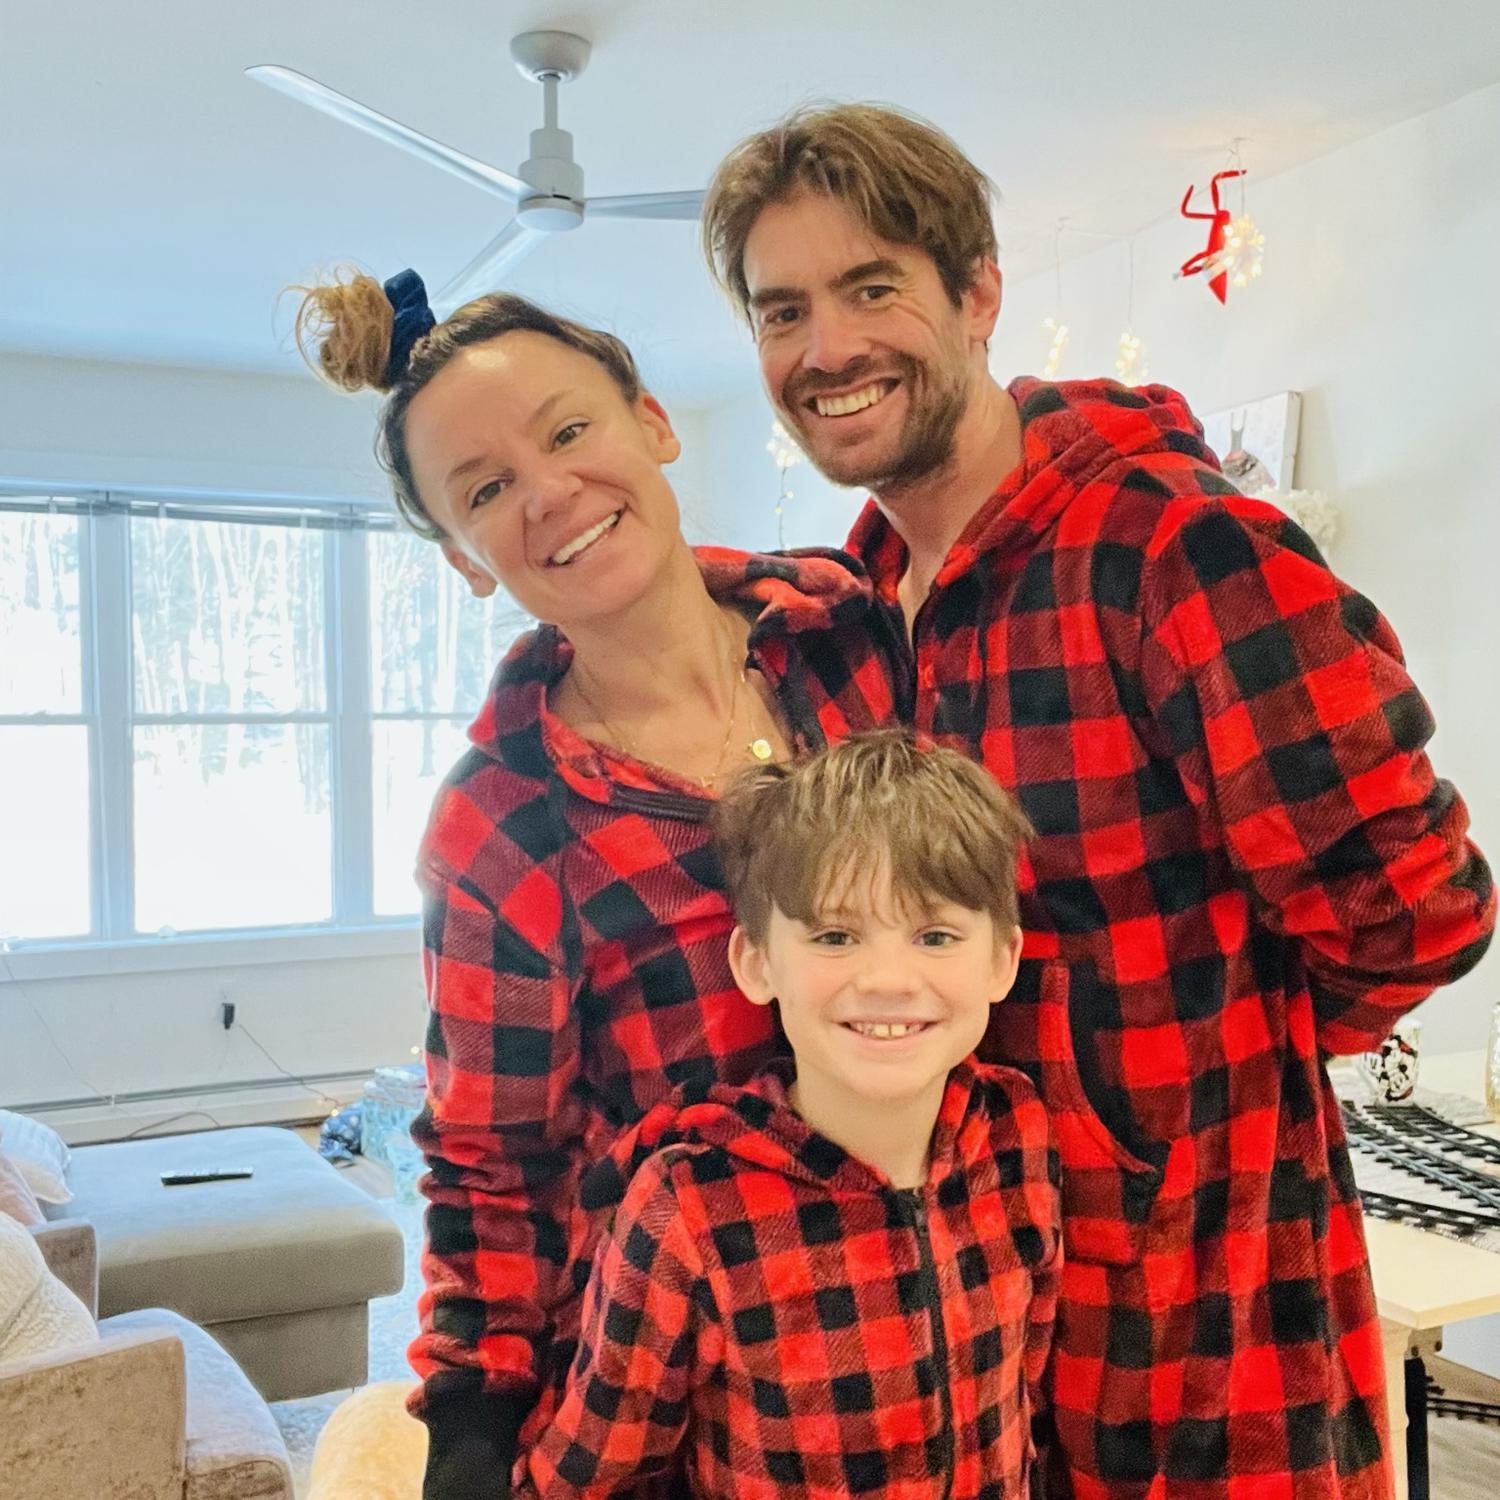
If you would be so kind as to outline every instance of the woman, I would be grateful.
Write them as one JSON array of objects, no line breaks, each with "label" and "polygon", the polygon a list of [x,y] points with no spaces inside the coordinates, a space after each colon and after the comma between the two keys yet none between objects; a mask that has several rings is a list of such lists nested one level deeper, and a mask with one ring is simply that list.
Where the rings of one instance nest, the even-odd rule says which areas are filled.
[{"label": "woman", "polygon": [[543,624],[510,650],[470,736],[474,744],[440,791],[420,857],[429,1002],[428,1104],[413,1130],[431,1166],[420,1334],[410,1354],[423,1386],[413,1405],[430,1434],[426,1496],[501,1494],[515,1455],[549,1413],[572,1356],[580,1302],[599,1226],[577,1203],[578,1171],[676,1085],[716,1078],[742,1082],[780,1048],[770,1018],[736,991],[725,957],[731,922],[705,824],[717,786],[746,760],[780,758],[888,720],[894,705],[867,583],[840,553],[775,558],[686,546],[664,468],[680,451],[669,420],[620,342],[502,293],[475,301],[435,327],[414,272],[380,286],[366,277],[309,291],[299,318],[299,338],[318,342],[320,368],[341,387],[388,390],[378,445],[401,511],[482,597],[501,587]]}]

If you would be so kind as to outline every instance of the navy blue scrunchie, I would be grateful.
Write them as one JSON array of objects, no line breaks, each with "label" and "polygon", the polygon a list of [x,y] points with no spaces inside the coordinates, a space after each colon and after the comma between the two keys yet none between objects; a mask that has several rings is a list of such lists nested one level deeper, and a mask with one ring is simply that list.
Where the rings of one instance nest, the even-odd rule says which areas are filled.
[{"label": "navy blue scrunchie", "polygon": [[409,268],[384,282],[383,289],[393,311],[393,319],[389,355],[385,373],[386,385],[393,386],[404,376],[414,344],[435,326],[436,319],[429,305],[425,286],[419,274]]}]

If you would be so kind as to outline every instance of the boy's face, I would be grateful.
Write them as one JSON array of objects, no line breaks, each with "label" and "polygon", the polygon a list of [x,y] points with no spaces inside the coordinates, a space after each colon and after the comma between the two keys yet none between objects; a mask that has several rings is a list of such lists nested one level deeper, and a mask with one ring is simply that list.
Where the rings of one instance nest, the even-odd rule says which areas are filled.
[{"label": "boy's face", "polygon": [[773,908],[764,944],[755,945],[741,927],[731,937],[730,960],[740,987],[756,1004],[779,1000],[781,1022],[796,1058],[799,1098],[809,1104],[814,1091],[826,1107],[892,1104],[930,1094],[939,1099],[948,1072],[974,1050],[986,1030],[989,1008],[1004,997],[1014,981],[1021,945],[1020,933],[998,934],[990,915],[944,902],[928,913],[900,909],[893,898],[887,872],[840,880],[813,922],[804,925]]}]

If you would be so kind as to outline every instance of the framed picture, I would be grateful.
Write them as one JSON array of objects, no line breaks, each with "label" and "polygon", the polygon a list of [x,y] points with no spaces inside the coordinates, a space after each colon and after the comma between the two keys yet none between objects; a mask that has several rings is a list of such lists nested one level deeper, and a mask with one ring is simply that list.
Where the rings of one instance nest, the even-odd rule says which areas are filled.
[{"label": "framed picture", "polygon": [[1201,416],[1206,440],[1220,460],[1224,473],[1243,493],[1253,495],[1267,490],[1286,491],[1293,490],[1300,415],[1300,393],[1286,391]]}]

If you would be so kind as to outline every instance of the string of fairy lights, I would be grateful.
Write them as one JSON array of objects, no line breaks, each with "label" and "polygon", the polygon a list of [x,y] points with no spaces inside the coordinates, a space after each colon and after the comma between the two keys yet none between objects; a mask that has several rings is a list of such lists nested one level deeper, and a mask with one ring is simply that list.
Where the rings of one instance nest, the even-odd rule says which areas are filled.
[{"label": "string of fairy lights", "polygon": [[785,512],[787,502],[794,498],[788,484],[788,471],[804,460],[805,455],[780,420],[776,419],[772,422],[771,435],[766,447],[777,467],[780,483],[780,488],[775,507],[778,548],[785,548]]}]

